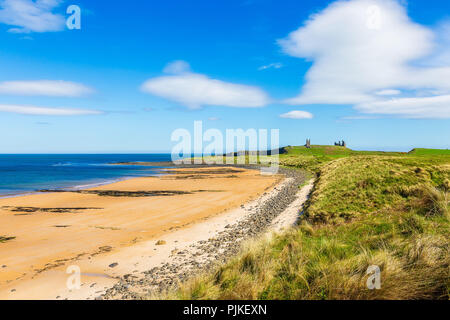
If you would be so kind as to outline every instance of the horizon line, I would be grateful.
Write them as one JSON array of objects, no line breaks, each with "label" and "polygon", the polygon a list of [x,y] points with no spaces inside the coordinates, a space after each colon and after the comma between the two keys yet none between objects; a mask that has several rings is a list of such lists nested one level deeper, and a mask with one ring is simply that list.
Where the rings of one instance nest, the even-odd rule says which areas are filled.
[{"label": "horizon line", "polygon": [[[0,152],[0,155],[128,155],[126,154],[133,155],[163,155],[172,154],[172,151],[109,151],[93,152],[83,151],[67,152],[49,151],[47,152]],[[355,147],[353,148],[347,147],[348,149],[356,151],[368,151],[391,152],[407,152],[411,151],[415,149],[431,149],[450,150],[450,147],[422,147],[424,146],[416,147],[405,146],[403,147]],[[292,147],[300,147],[304,145],[286,145],[280,148],[291,146]],[[334,146],[332,145],[326,145],[314,144],[311,146]],[[261,150],[249,150],[244,151],[256,151],[260,152]],[[238,152],[243,150],[236,150],[232,152]],[[193,155],[200,154],[195,152],[194,151]],[[268,150],[262,150],[263,152]]]}]

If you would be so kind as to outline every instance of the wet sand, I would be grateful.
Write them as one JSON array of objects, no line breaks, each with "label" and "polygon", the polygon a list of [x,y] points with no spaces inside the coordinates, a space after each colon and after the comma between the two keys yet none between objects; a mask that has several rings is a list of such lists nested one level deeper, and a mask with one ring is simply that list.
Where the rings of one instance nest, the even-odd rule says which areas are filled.
[{"label": "wet sand", "polygon": [[[143,259],[148,252],[139,251],[139,245],[188,227],[205,220],[215,217],[258,197],[281,181],[282,177],[261,175],[258,170],[248,170],[226,167],[222,168],[212,167],[208,168],[190,168],[173,170],[170,175],[132,179],[79,192],[50,192],[0,200],[0,237],[16,237],[0,243],[0,299],[59,299],[67,290],[66,282],[69,276],[66,272],[68,266],[76,265],[81,267],[83,285],[89,284],[91,296],[116,282],[115,277],[126,272],[131,273],[129,261]],[[87,298],[80,290],[73,293],[70,298]]]}]

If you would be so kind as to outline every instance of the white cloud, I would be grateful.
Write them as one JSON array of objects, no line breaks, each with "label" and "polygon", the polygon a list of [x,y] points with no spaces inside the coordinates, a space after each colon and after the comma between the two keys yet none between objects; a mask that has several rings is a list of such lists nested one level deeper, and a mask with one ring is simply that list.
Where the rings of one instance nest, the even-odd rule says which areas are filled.
[{"label": "white cloud", "polygon": [[191,70],[189,63],[186,62],[182,60],[178,60],[170,63],[165,67],[163,71],[164,73],[173,74],[178,74],[190,72]]},{"label": "white cloud", "polygon": [[281,118],[294,119],[312,119],[314,115],[306,111],[294,110],[296,111],[292,111],[280,115]]},{"label": "white cloud", "polygon": [[433,66],[437,67],[445,65],[448,66],[450,65],[450,19],[445,21],[441,22],[438,26],[435,31],[435,47],[431,56],[425,59],[424,64],[428,66]]},{"label": "white cloud", "polygon": [[376,95],[385,96],[390,96],[402,94],[400,90],[390,89],[384,89],[386,90],[382,90],[375,92]]},{"label": "white cloud", "polygon": [[[344,1],[340,0],[333,3],[319,13],[312,15],[304,25],[279,42],[284,52],[292,56],[310,60],[314,63],[305,76],[305,83],[299,95],[285,102],[293,105],[314,104],[346,104],[379,103],[383,95],[398,95],[403,91],[412,92],[436,91],[442,94],[450,93],[450,81],[442,81],[450,78],[450,64],[428,65],[422,60],[430,57],[436,48],[435,33],[431,29],[415,23],[408,17],[405,7],[395,0],[356,0]],[[412,62],[419,60],[423,62],[413,65]],[[441,51],[450,52],[449,46]]]},{"label": "white cloud", "polygon": [[265,65],[258,68],[259,72],[260,71],[272,68],[277,69],[279,69],[283,67],[283,64],[281,63],[270,63],[272,64]]},{"label": "white cloud", "polygon": [[217,117],[209,117],[208,120],[211,121],[218,121],[221,119]]},{"label": "white cloud", "polygon": [[363,113],[372,114],[394,115],[406,118],[426,118],[431,119],[450,118],[450,95],[441,95],[443,96],[425,97],[403,98],[379,101],[363,103],[356,106],[356,109]]},{"label": "white cloud", "polygon": [[163,76],[150,79],[143,84],[141,88],[144,92],[148,93],[174,101],[193,109],[208,105],[232,107],[261,107],[271,103],[268,95],[262,90],[257,87],[246,85],[232,83],[210,78],[206,75],[194,73],[190,71],[186,67],[187,63],[181,68],[179,68],[181,62],[177,62],[176,68],[172,62],[165,70],[176,74],[167,76]]},{"label": "white cloud", "polygon": [[0,82],[0,94],[21,95],[44,96],[69,97],[77,97],[86,95],[92,93],[92,89],[81,84],[72,82],[64,81],[40,80],[36,81],[12,81]]},{"label": "white cloud", "polygon": [[53,13],[53,10],[59,6],[62,2],[61,0],[0,0],[0,22],[15,27],[8,30],[9,32],[20,33],[39,32],[60,31],[64,29],[65,25],[65,17],[62,15]]},{"label": "white cloud", "polygon": [[12,105],[8,105],[0,104],[0,112],[4,112],[21,114],[26,115],[33,115],[56,116],[66,116],[89,115],[93,115],[102,114],[103,112],[95,110],[78,109],[60,108],[53,108],[32,106]]},{"label": "white cloud", "polygon": [[359,116],[348,116],[340,118],[340,120],[365,120],[380,119],[380,117],[378,116],[361,115]]}]

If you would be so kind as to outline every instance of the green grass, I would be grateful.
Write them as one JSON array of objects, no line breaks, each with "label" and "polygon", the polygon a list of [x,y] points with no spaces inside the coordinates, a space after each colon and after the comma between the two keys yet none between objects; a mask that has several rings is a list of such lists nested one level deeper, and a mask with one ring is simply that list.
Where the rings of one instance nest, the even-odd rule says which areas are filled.
[{"label": "green grass", "polygon": [[310,149],[303,146],[289,146],[284,148],[285,154],[289,155],[293,155],[300,156],[298,155],[307,156],[346,156],[350,155],[353,151],[345,147],[335,146],[330,146],[312,145]]},{"label": "green grass", "polygon": [[362,155],[403,155],[406,153],[398,152],[369,151],[357,151],[344,147],[339,146],[317,145],[312,145],[310,149],[303,146],[289,146],[282,149],[286,152],[284,154],[290,155],[315,156],[324,156],[337,157],[341,156]]},{"label": "green grass", "polygon": [[[449,212],[450,188],[450,156],[435,154],[362,153],[339,147],[308,149],[296,146],[280,157],[280,164],[313,172],[317,178],[314,190],[309,200],[299,226],[282,233],[255,239],[245,245],[239,255],[213,271],[198,276],[166,294],[163,298],[182,299],[450,299],[450,216]],[[371,264],[381,267],[381,290],[368,290],[366,284],[367,279],[366,270]]]},{"label": "green grass", "polygon": [[365,151],[355,151],[348,148],[337,146],[328,146],[312,145],[310,149],[303,146],[298,146],[294,147],[290,146],[284,148],[284,152],[280,156],[280,164],[284,166],[298,168],[314,173],[318,173],[320,168],[326,163],[338,159],[353,156],[394,156],[398,157],[407,155],[405,153],[395,152]]},{"label": "green grass", "polygon": [[432,149],[416,148],[409,152],[409,154],[416,155],[450,155],[450,150],[448,149]]},{"label": "green grass", "polygon": [[315,191],[310,199],[307,213],[307,217],[315,222],[343,222],[362,214],[374,214],[383,209],[409,205],[426,185],[435,186],[444,190],[448,185],[450,177],[449,172],[450,157],[444,158],[432,158],[377,156],[359,156],[345,158],[325,164],[320,171],[320,177],[316,184]]}]

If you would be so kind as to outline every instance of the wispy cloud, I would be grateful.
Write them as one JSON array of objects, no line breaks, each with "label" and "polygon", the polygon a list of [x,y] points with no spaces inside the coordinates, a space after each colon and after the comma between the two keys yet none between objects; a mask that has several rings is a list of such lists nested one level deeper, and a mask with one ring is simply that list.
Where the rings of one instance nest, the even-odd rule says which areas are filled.
[{"label": "wispy cloud", "polygon": [[63,1],[59,0],[0,0],[0,22],[14,27],[7,31],[15,33],[46,32],[63,30],[65,26],[65,17],[60,14],[53,13],[54,9],[58,7]]},{"label": "wispy cloud", "polygon": [[91,115],[95,115],[102,114],[103,112],[96,110],[79,109],[63,108],[53,108],[32,106],[12,105],[0,104],[0,112],[14,113],[18,114],[29,115],[57,116],[68,116]]},{"label": "wispy cloud", "polygon": [[189,64],[185,61],[181,60],[177,60],[170,63],[164,68],[163,72],[169,74],[179,74],[191,72],[191,68]]},{"label": "wispy cloud", "polygon": [[190,108],[195,109],[209,105],[231,107],[261,107],[270,103],[270,99],[264,91],[257,87],[246,85],[232,83],[210,78],[205,75],[191,72],[188,63],[177,61],[168,65],[164,70],[173,74],[150,79],[143,84],[141,88],[144,92],[165,98],[169,100],[177,102]]},{"label": "wispy cloud", "polygon": [[392,96],[401,94],[401,92],[400,90],[390,89],[384,89],[386,90],[382,90],[375,92],[376,95],[385,96]]},{"label": "wispy cloud", "polygon": [[348,116],[340,118],[339,120],[370,120],[379,119],[382,117],[378,116],[362,115],[358,115],[356,116]]},{"label": "wispy cloud", "polygon": [[281,118],[292,119],[311,119],[314,117],[312,113],[305,111],[295,110],[280,115]]},{"label": "wispy cloud", "polygon": [[271,68],[275,69],[279,69],[283,67],[283,64],[281,63],[270,63],[272,64],[265,65],[258,68],[259,71],[266,70]]},{"label": "wispy cloud", "polygon": [[0,82],[0,94],[18,95],[41,96],[70,97],[80,97],[94,92],[94,90],[82,84],[73,82],[65,81],[41,80],[35,81],[10,81]]},{"label": "wispy cloud", "polygon": [[402,98],[396,99],[377,101],[364,103],[356,105],[356,109],[364,113],[371,114],[398,115],[396,116],[407,118],[427,118],[429,119],[450,118],[450,95],[440,95],[442,96],[426,97]]},{"label": "wispy cloud", "polygon": [[[433,99],[437,94],[430,93],[428,99],[416,99],[417,104],[424,103],[423,108],[415,105],[409,111],[403,102],[412,100],[401,100],[404,107],[397,107],[401,102],[392,103],[386,96],[400,95],[400,98],[413,98],[421,95],[425,92],[439,92],[440,95],[450,94],[450,82],[442,79],[450,79],[450,41],[446,47],[439,46],[439,63],[427,63],[436,48],[435,43],[436,31],[416,23],[410,19],[404,6],[398,0],[356,0],[344,1],[340,0],[333,3],[322,11],[315,14],[301,27],[279,42],[284,52],[292,56],[312,60],[313,64],[306,75],[304,85],[299,95],[285,102],[293,105],[316,104],[347,104],[358,105],[357,109],[362,112],[378,113],[376,109],[369,106],[383,106],[379,113],[387,114],[428,118],[433,117],[446,117],[450,109],[450,104],[446,106],[442,105],[437,109],[428,102],[441,99]],[[420,60],[420,64],[411,64]]]}]

